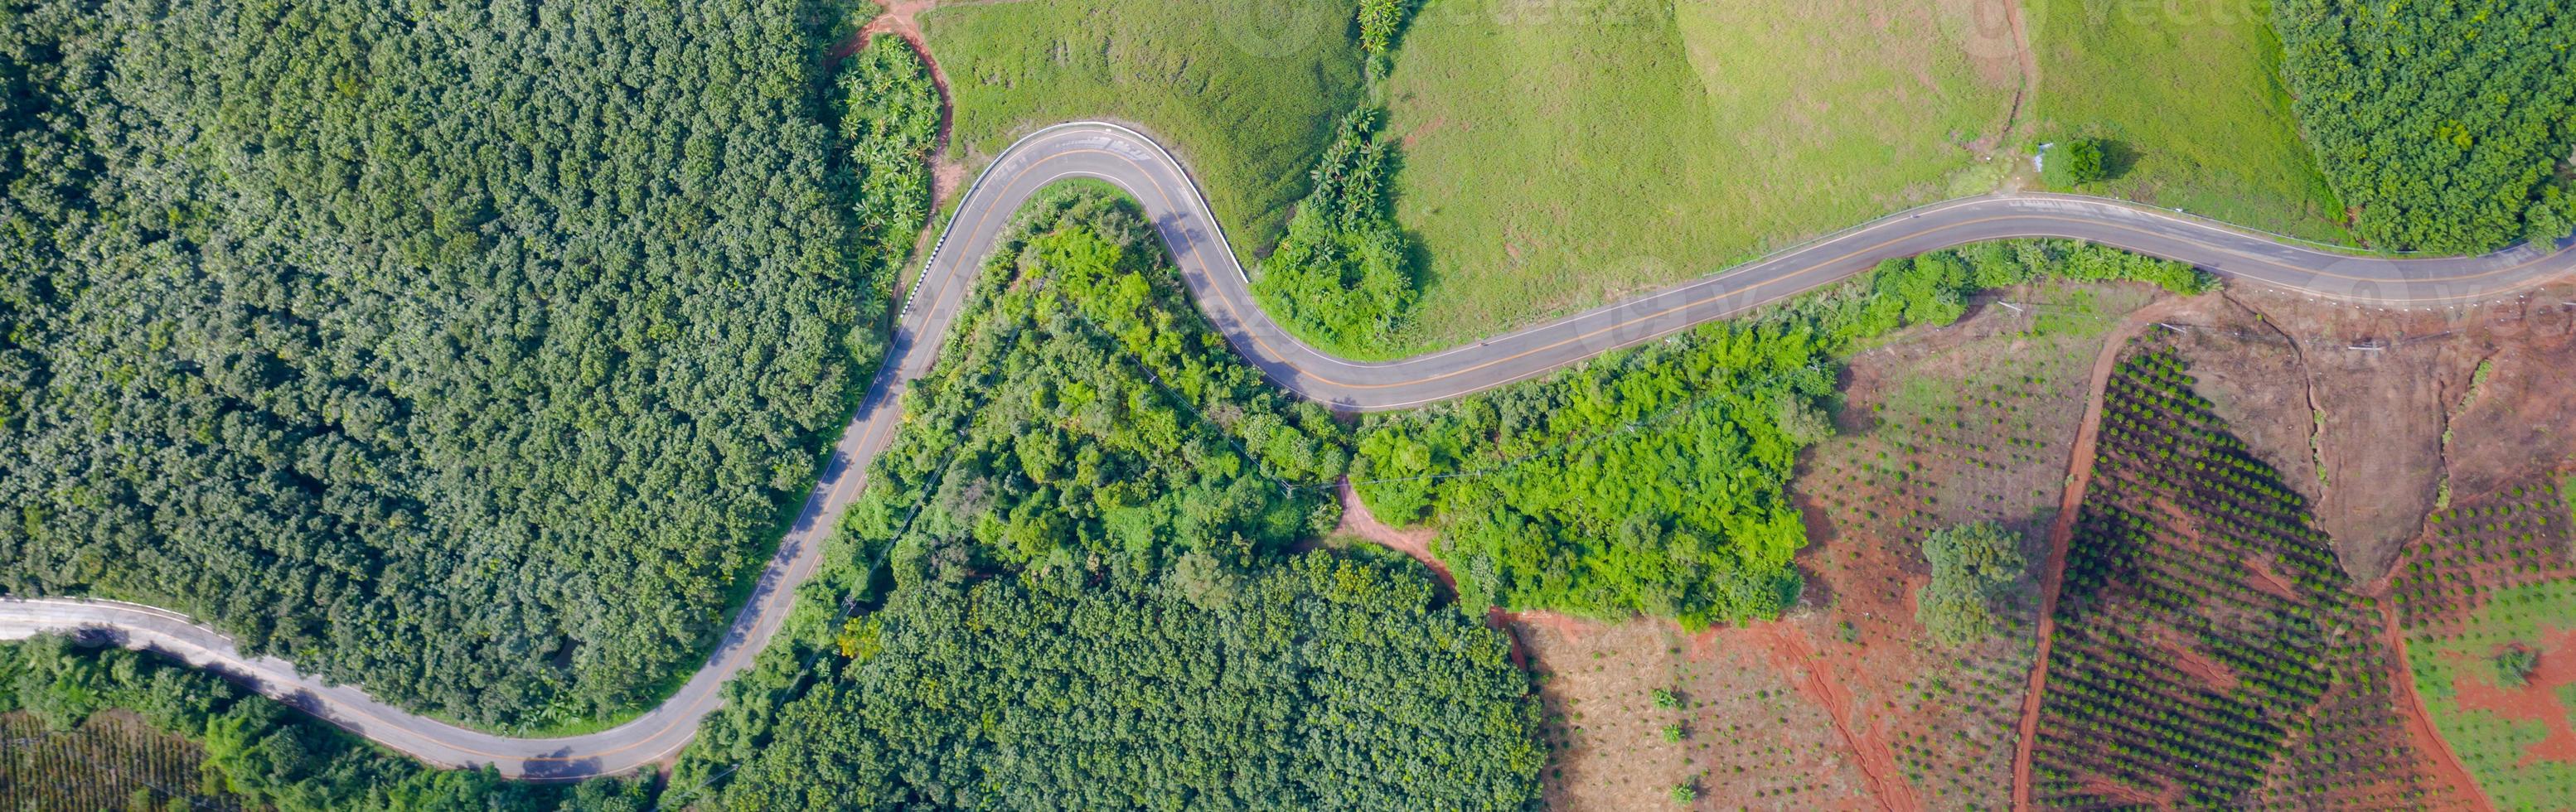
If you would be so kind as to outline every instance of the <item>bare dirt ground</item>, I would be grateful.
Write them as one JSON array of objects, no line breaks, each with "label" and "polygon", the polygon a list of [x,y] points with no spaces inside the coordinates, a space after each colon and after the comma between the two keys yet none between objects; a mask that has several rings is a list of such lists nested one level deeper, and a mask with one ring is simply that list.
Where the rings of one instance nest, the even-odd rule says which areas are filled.
[{"label": "bare dirt ground", "polygon": [[[1877,795],[1874,783],[1816,691],[1822,670],[1801,664],[1795,653],[1799,631],[1768,623],[1762,628],[1723,628],[1689,636],[1661,621],[1529,623],[1522,617],[1515,628],[1529,643],[1550,721],[1552,760],[1546,782],[1546,802],[1550,809],[1634,810],[1671,807],[1671,787],[1692,784],[1702,809],[1845,810],[1913,809]],[[1659,706],[1654,692],[1660,688],[1675,697],[1675,707]],[[1682,738],[1671,742],[1663,731],[1676,725]]]},{"label": "bare dirt ground", "polygon": [[[2513,301],[2450,309],[2382,312],[2249,286],[2197,300],[2168,320],[2189,333],[2181,343],[2206,396],[2237,433],[2314,504],[2321,525],[2332,535],[2346,570],[2364,583],[2383,576],[2404,542],[2418,535],[2447,484],[2455,498],[2531,479],[2537,472],[2576,461],[2576,431],[2568,430],[2563,405],[2576,401],[2576,377],[2561,372],[2576,363],[2576,304],[2576,287],[2561,283]],[[2471,383],[2482,360],[2490,364],[2488,379],[2471,399]]]},{"label": "bare dirt ground", "polygon": [[1924,807],[1905,778],[1889,743],[1888,716],[1871,713],[1855,699],[1834,670],[1821,664],[1814,643],[1808,639],[1805,630],[1792,623],[1762,623],[1750,627],[1775,668],[1794,676],[1797,689],[1809,702],[1824,709],[1840,743],[1849,751],[1871,794],[1887,810],[1918,810]]}]

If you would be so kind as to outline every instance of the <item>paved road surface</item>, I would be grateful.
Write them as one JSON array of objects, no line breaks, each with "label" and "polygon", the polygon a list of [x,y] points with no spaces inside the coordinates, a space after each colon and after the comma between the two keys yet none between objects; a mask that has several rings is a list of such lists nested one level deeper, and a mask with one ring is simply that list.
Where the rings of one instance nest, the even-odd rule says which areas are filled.
[{"label": "paved road surface", "polygon": [[629,771],[669,757],[690,740],[725,680],[745,669],[783,623],[793,591],[815,571],[824,534],[864,484],[866,463],[887,446],[899,420],[896,406],[908,384],[926,372],[981,263],[1021,203],[1049,184],[1072,177],[1104,180],[1130,191],[1168,242],[1197,301],[1238,350],[1280,385],[1343,409],[1393,409],[1439,401],[1530,377],[1618,348],[1642,343],[1848,277],[1882,260],[1979,240],[2044,236],[2082,239],[2190,262],[2228,276],[2384,307],[2443,306],[2498,299],[2576,266],[2576,251],[2510,250],[2482,257],[2396,260],[2311,250],[2215,224],[2112,201],[2045,195],[1988,196],[1936,204],[1888,216],[1712,276],[1452,350],[1389,362],[1355,362],[1324,354],[1290,337],[1254,303],[1243,272],[1196,185],[1175,158],[1138,133],[1108,123],[1071,123],[1038,131],[1010,147],[969,189],[898,321],[891,352],[796,522],[710,660],[668,701],[629,723],[595,734],[557,739],[515,739],[462,729],[377,702],[353,686],[327,686],[273,657],[244,657],[225,636],[176,613],[139,605],[68,599],[0,600],[0,639],[87,628],[212,668],[365,737],[440,765],[495,765],[506,775],[567,780]]}]

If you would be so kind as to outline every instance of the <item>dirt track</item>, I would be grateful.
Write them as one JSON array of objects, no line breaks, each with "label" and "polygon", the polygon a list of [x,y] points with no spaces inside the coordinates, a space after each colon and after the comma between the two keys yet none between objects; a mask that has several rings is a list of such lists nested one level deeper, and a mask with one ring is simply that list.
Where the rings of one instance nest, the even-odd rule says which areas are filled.
[{"label": "dirt track", "polygon": [[1846,745],[1870,789],[1870,793],[1885,810],[1905,812],[1924,809],[1889,745],[1883,723],[1858,727],[1851,716],[1859,704],[1826,667],[1819,663],[1805,633],[1784,620],[1755,624],[1766,652],[1781,671],[1798,673],[1803,677],[1795,682],[1798,691],[1826,712],[1839,739]]},{"label": "dirt track", "polygon": [[2431,722],[2415,686],[2406,646],[2392,602],[2383,601],[2379,604],[2383,622],[2382,635],[2392,654],[2392,672],[2389,676],[2398,695],[2396,705],[2417,750],[2430,756],[2421,760],[2437,777],[2453,789],[2456,798],[2464,799],[2476,809],[2486,812],[2495,812],[2492,802],[2479,788],[2462,762]]},{"label": "dirt track", "polygon": [[2129,340],[2182,299],[2153,303],[2130,314],[2105,337],[2088,379],[2086,406],[2068,459],[2066,484],[2050,532],[2050,548],[2041,577],[2041,596],[2037,624],[2037,650],[2023,704],[2013,767],[2013,806],[2017,809],[2032,809],[2033,750],[2039,713],[2047,681],[2047,671],[2054,628],[2054,609],[2059,598],[2074,525],[2089,484],[2107,382]]}]

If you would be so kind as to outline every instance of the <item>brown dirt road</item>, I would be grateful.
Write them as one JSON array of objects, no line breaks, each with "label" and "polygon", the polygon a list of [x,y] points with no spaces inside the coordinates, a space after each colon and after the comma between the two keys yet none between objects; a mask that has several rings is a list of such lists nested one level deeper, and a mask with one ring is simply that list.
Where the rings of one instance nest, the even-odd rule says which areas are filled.
[{"label": "brown dirt road", "polygon": [[1840,740],[1847,746],[1871,792],[1883,808],[1895,812],[1909,812],[1925,809],[1889,747],[1884,723],[1857,725],[1851,715],[1860,705],[1829,669],[1818,663],[1813,648],[1804,631],[1783,620],[1753,624],[1766,653],[1780,671],[1801,675],[1793,684],[1809,701],[1825,710]]},{"label": "brown dirt road", "polygon": [[2013,766],[2013,808],[2033,809],[2031,793],[2036,726],[2045,689],[2054,625],[2053,612],[2059,597],[2074,524],[2080,512],[2092,470],[2107,382],[2129,340],[2182,300],[2167,300],[2133,311],[2107,335],[2091,369],[2084,412],[2069,455],[2066,484],[2050,533],[2050,549],[2042,572],[2036,636],[2037,648],[2023,705]]},{"label": "brown dirt road", "polygon": [[1337,481],[1337,492],[1342,508],[1341,520],[1335,532],[1355,536],[1403,553],[1423,563],[1454,595],[1456,582],[1445,565],[1431,553],[1429,543],[1438,533],[1427,526],[1400,530],[1375,518],[1358,496],[1346,476]]},{"label": "brown dirt road", "polygon": [[2482,812],[2494,812],[2495,808],[2489,798],[2478,787],[2469,771],[2431,722],[2415,686],[2408,653],[2393,602],[2383,598],[2379,601],[2384,642],[2392,653],[2391,678],[2397,698],[2397,709],[2403,717],[2416,749],[2429,757],[2420,760],[2433,772],[2435,778],[2452,787],[2454,797]]}]

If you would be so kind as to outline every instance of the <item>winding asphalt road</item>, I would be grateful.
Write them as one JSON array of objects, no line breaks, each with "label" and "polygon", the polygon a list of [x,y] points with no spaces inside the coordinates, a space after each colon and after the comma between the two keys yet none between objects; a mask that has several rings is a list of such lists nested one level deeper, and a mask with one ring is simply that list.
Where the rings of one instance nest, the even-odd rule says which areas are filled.
[{"label": "winding asphalt road", "polygon": [[907,386],[930,369],[944,332],[961,308],[980,265],[1023,202],[1049,184],[1074,177],[1104,180],[1132,193],[1168,244],[1197,302],[1239,351],[1277,383],[1305,397],[1350,410],[1394,409],[1426,404],[1533,377],[1614,349],[1643,343],[1849,277],[1881,261],[1974,241],[2039,236],[2081,239],[2188,262],[2233,277],[2361,304],[2392,308],[2452,306],[2499,299],[2576,267],[2576,251],[2519,248],[2474,258],[2402,259],[2351,256],[2295,246],[2227,226],[2110,200],[2054,195],[1995,195],[1934,204],[1875,220],[1715,275],[1455,349],[1389,362],[1352,361],[1325,354],[1291,337],[1256,305],[1236,256],[1184,166],[1148,137],[1112,123],[1076,122],[1039,130],[1008,148],[968,190],[897,321],[891,351],[798,518],[710,659],[666,702],[628,723],[589,735],[548,739],[511,738],[464,729],[380,703],[354,686],[330,686],[277,658],[244,656],[228,637],[175,612],[139,605],[76,599],[0,599],[0,640],[73,630],[111,637],[125,646],[157,650],[223,674],[371,740],[442,766],[494,766],[509,776],[562,781],[630,771],[670,758],[691,739],[725,681],[748,667],[784,621],[795,589],[816,571],[823,537],[865,483],[866,463],[887,446],[900,420],[899,403]]}]

